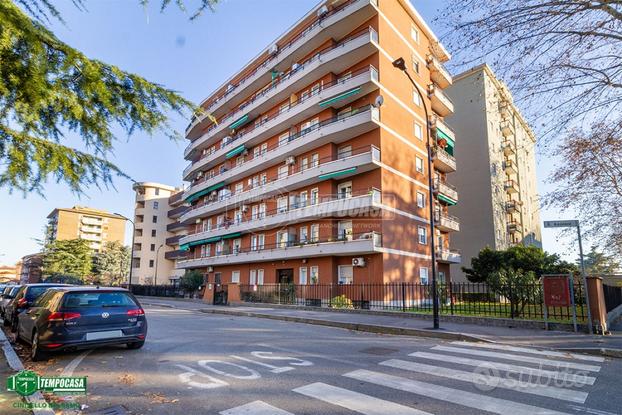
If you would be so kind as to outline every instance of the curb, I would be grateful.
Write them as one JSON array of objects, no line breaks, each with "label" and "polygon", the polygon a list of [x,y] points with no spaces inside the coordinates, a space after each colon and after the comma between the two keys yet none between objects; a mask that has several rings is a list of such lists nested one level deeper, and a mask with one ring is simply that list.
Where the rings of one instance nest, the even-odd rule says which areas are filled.
[{"label": "curb", "polygon": [[[18,372],[25,369],[22,362],[15,352],[4,332],[0,328],[0,343],[2,343],[2,349],[9,365],[14,371]],[[51,409],[37,408],[37,406],[48,406],[41,392],[37,392],[25,398],[26,401],[36,407],[31,410],[35,415],[53,415],[56,413]]]},{"label": "curb", "polygon": [[586,354],[606,357],[617,358],[622,359],[622,350],[620,349],[605,348],[591,347],[587,347],[585,348],[556,348],[555,350]]}]

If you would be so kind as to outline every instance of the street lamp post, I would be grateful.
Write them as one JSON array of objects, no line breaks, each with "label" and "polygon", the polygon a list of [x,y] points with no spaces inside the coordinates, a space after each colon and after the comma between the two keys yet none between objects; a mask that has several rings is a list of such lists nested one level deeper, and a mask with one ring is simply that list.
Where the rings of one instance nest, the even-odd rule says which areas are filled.
[{"label": "street lamp post", "polygon": [[158,267],[159,254],[159,250],[165,245],[162,244],[157,248],[156,253],[155,268],[155,272],[154,285],[158,286],[157,285]]},{"label": "street lamp post", "polygon": [[437,287],[435,239],[434,196],[433,190],[432,163],[432,155],[431,134],[429,115],[424,96],[418,86],[407,71],[405,60],[401,57],[393,61],[393,66],[403,72],[407,77],[417,92],[421,101],[422,105],[424,109],[427,138],[426,142],[428,163],[428,186],[430,221],[430,234],[431,252],[432,288],[433,310],[433,325],[434,329],[439,329],[440,325],[439,309],[439,305]]},{"label": "street lamp post", "polygon": [[131,293],[132,285],[132,281],[133,259],[134,247],[135,229],[135,225],[134,221],[118,213],[114,213],[127,221],[129,221],[132,225],[132,238],[131,247],[130,268],[128,280],[128,289]]}]

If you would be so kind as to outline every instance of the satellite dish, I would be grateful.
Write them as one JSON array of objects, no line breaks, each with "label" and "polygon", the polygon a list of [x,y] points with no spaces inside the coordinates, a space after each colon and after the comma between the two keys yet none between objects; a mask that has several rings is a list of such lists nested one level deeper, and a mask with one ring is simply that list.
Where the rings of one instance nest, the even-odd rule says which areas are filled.
[{"label": "satellite dish", "polygon": [[384,101],[384,99],[382,95],[378,95],[375,100],[373,106],[376,108],[378,108],[383,105]]}]

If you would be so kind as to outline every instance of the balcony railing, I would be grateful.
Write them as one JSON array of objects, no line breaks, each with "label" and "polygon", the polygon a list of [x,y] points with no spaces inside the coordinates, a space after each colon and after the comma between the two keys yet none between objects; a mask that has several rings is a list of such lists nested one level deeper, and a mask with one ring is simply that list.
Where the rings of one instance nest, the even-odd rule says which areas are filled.
[{"label": "balcony railing", "polygon": [[439,60],[430,53],[427,57],[427,65],[431,72],[431,76],[432,80],[442,88],[446,88],[451,85],[453,82],[451,74],[449,72]]},{"label": "balcony railing", "polygon": [[[284,139],[280,139],[275,143],[266,147],[266,149],[257,155],[262,157],[268,155],[266,158],[269,158],[270,153],[277,150],[290,143],[311,134],[324,127],[327,127],[336,123],[342,123],[351,117],[370,111],[377,112],[379,110],[369,105],[358,108],[356,108],[345,114],[338,115],[322,121],[297,133],[291,135]],[[249,159],[239,164],[235,160],[224,164],[222,169],[216,173],[211,175],[204,175],[191,183],[191,188],[208,181],[219,181],[220,176],[229,175],[231,171],[240,170],[244,170],[249,163],[253,162],[255,156],[248,154]],[[375,118],[379,119],[378,114]]]},{"label": "balcony railing", "polygon": [[458,203],[458,193],[455,187],[448,183],[437,178],[434,180],[434,184],[433,189],[437,196],[441,201],[451,205]]},{"label": "balcony railing", "polygon": [[506,174],[510,175],[515,174],[517,174],[517,167],[515,162],[511,160],[506,160],[501,164],[503,164],[503,168]]},{"label": "balcony railing", "polygon": [[182,201],[183,199],[183,191],[180,191],[170,196],[168,200],[168,204],[172,206]]},{"label": "balcony railing", "polygon": [[447,232],[455,231],[456,232],[460,230],[460,222],[458,218],[454,216],[442,213],[436,212],[435,215],[435,221],[437,226],[439,230]]},{"label": "balcony railing", "polygon": [[435,149],[434,166],[439,170],[446,173],[452,172],[456,171],[456,158],[440,148]]},{"label": "balcony railing", "polygon": [[447,116],[454,113],[454,105],[452,101],[447,96],[438,85],[434,84],[430,84],[428,92],[429,97],[432,105],[432,109],[441,116]]},{"label": "balcony railing", "polygon": [[507,121],[502,121],[500,126],[502,134],[504,137],[508,137],[513,135],[514,133],[514,128],[510,121],[506,120]]},{"label": "balcony railing", "polygon": [[188,251],[175,250],[171,251],[165,252],[164,258],[168,260],[174,260],[187,259]]},{"label": "balcony railing", "polygon": [[[304,38],[312,31],[328,18],[346,9],[353,4],[362,0],[347,0],[347,1],[331,10],[322,16],[315,19],[306,26],[301,32],[286,43],[279,47],[278,52],[273,54],[257,67],[242,78],[234,85],[230,84],[224,92],[212,100],[206,108],[205,112],[210,113],[219,102],[235,93],[250,80],[254,78],[261,72],[267,72],[274,67],[273,62],[282,56],[288,54],[293,45]],[[195,115],[186,129],[186,133],[198,122],[204,119],[205,117],[198,119]]]},{"label": "balcony railing", "polygon": [[175,223],[168,224],[166,228],[169,232],[177,230],[186,228],[188,226],[179,222],[173,222]]},{"label": "balcony railing", "polygon": [[509,213],[513,213],[519,211],[523,203],[521,201],[517,200],[510,200],[512,201],[507,201],[505,204],[506,211]]},{"label": "balcony railing", "polygon": [[177,235],[175,236],[166,238],[165,243],[170,246],[178,245],[180,240],[184,235]]},{"label": "balcony railing", "polygon": [[343,47],[361,38],[371,36],[371,39],[377,41],[378,36],[376,30],[370,27],[355,34],[335,45],[328,46],[312,56],[301,64],[277,79],[271,82],[265,87],[254,94],[244,103],[228,113],[222,116],[217,122],[210,125],[202,136],[189,143],[185,150],[184,155],[187,156],[193,148],[197,141],[210,134],[217,129],[225,128],[231,123],[244,115],[244,113],[249,111],[249,106],[255,103],[258,99],[265,98],[269,99],[274,91],[290,79],[293,75],[303,71],[317,61],[321,61],[323,56],[332,51]]},{"label": "balcony railing", "polygon": [[515,154],[516,150],[515,145],[513,141],[509,139],[505,139],[502,144],[502,148],[505,155],[505,156],[509,156]]},{"label": "balcony railing", "polygon": [[442,248],[436,248],[436,258],[438,262],[451,263],[457,264],[461,262],[461,252],[458,250]]},{"label": "balcony railing", "polygon": [[511,233],[521,233],[522,231],[522,226],[519,222],[515,221],[510,221],[507,226],[508,228],[508,232]]},{"label": "balcony railing", "polygon": [[[262,188],[266,190],[268,185],[275,189],[284,190],[284,186],[279,186],[278,181],[295,178],[299,175],[306,173],[326,164],[338,161],[346,161],[351,158],[367,154],[371,154],[372,161],[380,161],[380,151],[377,147],[368,145],[353,149],[346,154],[333,154],[314,160],[310,160],[308,167],[301,164],[290,166],[287,175],[277,173],[270,176],[266,176],[257,183],[252,182],[243,187],[240,191],[231,190],[230,188],[223,188],[206,195],[204,201],[196,204],[182,217],[182,221],[187,221],[191,215],[199,209],[212,204],[234,198],[235,203],[244,199],[244,194]],[[356,172],[358,166],[354,166],[350,170],[346,171],[338,170],[334,174],[342,176],[351,174]],[[317,182],[318,176],[314,175],[313,177]],[[222,190],[226,191],[219,194]],[[320,175],[320,180],[323,180]]]},{"label": "balcony railing", "polygon": [[506,182],[505,180],[504,187],[505,191],[509,193],[516,193],[519,191],[519,187],[517,182],[513,180],[507,180]]},{"label": "balcony railing", "polygon": [[178,217],[182,215],[191,208],[188,206],[180,206],[175,208],[168,211],[167,213],[167,217],[172,218]]}]

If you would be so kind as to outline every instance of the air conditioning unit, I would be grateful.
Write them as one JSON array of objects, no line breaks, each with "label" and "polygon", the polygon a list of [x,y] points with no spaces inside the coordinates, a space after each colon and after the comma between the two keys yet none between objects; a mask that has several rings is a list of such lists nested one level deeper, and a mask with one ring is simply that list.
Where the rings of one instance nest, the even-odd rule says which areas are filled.
[{"label": "air conditioning unit", "polygon": [[320,17],[322,17],[328,13],[328,7],[325,5],[323,5],[317,12],[317,16]]},{"label": "air conditioning unit", "polygon": [[225,136],[222,140],[222,144],[223,146],[228,144],[231,140],[231,137],[229,136]]},{"label": "air conditioning unit", "polygon": [[227,92],[228,92],[234,89],[235,88],[234,85],[230,84],[228,84],[227,88]]},{"label": "air conditioning unit", "polygon": [[362,257],[352,258],[352,266],[357,267],[364,267],[365,265],[365,259]]},{"label": "air conditioning unit", "polygon": [[285,164],[288,165],[294,165],[295,163],[295,157],[293,156],[288,156],[286,159]]},{"label": "air conditioning unit", "polygon": [[292,63],[291,70],[294,71],[300,67],[300,64],[298,63],[294,63],[293,65]]},{"label": "air conditioning unit", "polygon": [[277,53],[278,51],[278,45],[276,44],[274,44],[269,47],[268,52],[271,55],[273,55]]},{"label": "air conditioning unit", "polygon": [[208,266],[207,268],[207,272],[210,273],[214,271],[212,270],[214,270],[212,266]]}]

